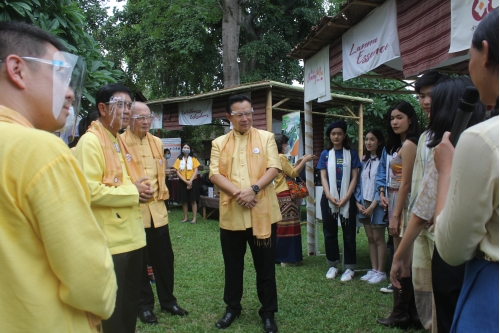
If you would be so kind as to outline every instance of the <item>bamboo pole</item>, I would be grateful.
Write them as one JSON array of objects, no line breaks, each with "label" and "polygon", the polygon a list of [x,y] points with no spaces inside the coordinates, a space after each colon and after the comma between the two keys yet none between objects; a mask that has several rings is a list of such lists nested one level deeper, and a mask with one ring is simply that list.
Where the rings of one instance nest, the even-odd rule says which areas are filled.
[{"label": "bamboo pole", "polygon": [[359,109],[359,114],[358,112],[359,117],[358,134],[358,154],[361,158],[363,155],[363,134],[364,130],[363,125],[364,127],[363,120],[363,106],[364,105],[360,104]]},{"label": "bamboo pole", "polygon": [[[336,117],[354,119],[358,119],[358,117],[356,116],[348,116],[335,114],[331,114],[316,112],[312,112],[311,110],[311,114],[322,115],[320,116],[331,117]],[[279,108],[272,108],[273,110],[285,112],[299,112],[304,113],[307,111],[298,110],[294,110]]]},{"label": "bamboo pole", "polygon": [[[306,163],[306,183],[309,194],[307,198],[307,247],[309,255],[316,255],[315,226],[315,212],[314,195],[315,191],[314,180],[314,175],[313,160]],[[304,102],[305,116],[305,154],[313,154],[313,133],[312,110],[312,102]]]},{"label": "bamboo pole", "polygon": [[270,87],[266,89],[266,130],[272,132],[272,88]]}]

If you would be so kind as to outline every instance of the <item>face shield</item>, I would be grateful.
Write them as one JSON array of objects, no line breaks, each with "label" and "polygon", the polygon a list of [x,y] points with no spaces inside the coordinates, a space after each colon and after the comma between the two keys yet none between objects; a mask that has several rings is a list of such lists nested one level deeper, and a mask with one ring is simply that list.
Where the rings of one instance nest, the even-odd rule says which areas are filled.
[{"label": "face shield", "polygon": [[115,129],[118,130],[122,129],[128,126],[130,121],[131,116],[134,112],[135,106],[135,102],[128,102],[119,96],[112,96],[108,103],[108,113],[110,121],[110,126]]},{"label": "face shield", "polygon": [[148,133],[151,127],[152,121],[155,115],[151,114],[144,114],[140,115],[133,111],[130,123],[130,130],[135,134],[140,137],[142,137]]},{"label": "face shield", "polygon": [[54,118],[60,123],[65,125],[60,130],[56,131],[62,139],[67,139],[68,143],[72,142],[74,138],[81,104],[81,100],[86,71],[86,63],[83,58],[66,52],[55,52],[53,60],[53,93],[52,106]]}]

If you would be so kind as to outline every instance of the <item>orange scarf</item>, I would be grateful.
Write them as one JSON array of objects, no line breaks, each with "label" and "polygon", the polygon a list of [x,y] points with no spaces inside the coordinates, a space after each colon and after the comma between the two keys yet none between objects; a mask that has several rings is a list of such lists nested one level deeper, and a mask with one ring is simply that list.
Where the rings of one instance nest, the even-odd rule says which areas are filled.
[{"label": "orange scarf", "polygon": [[24,126],[30,128],[35,128],[34,127],[24,116],[17,112],[11,109],[4,106],[0,105],[0,122],[12,123]]},{"label": "orange scarf", "polygon": [[[122,185],[123,179],[122,166],[119,158],[116,153],[116,150],[104,127],[99,120],[93,121],[88,131],[93,133],[97,136],[102,148],[105,160],[106,167],[102,182],[108,186],[118,186]],[[132,160],[131,155],[127,146],[118,134],[117,139],[120,150],[124,159],[127,170],[131,178],[136,180],[140,178],[141,173],[136,163]]]},{"label": "orange scarf", "polygon": [[[269,199],[267,189],[263,187],[256,196],[258,202],[254,208],[250,209],[251,219],[253,234],[257,239],[259,244],[261,239],[263,245],[270,245],[271,228],[270,207]],[[264,153],[260,136],[257,129],[251,127],[248,135],[246,156],[250,181],[253,185],[266,172],[267,162],[267,157]],[[233,160],[233,154],[235,147],[235,140],[233,130],[227,136],[225,140],[222,144],[222,148],[220,153],[219,168],[220,174],[227,178],[231,181],[232,166]],[[229,203],[232,197],[221,191],[221,202],[226,202],[229,209],[229,214],[231,214],[231,206]],[[253,153],[257,151],[260,153]]]},{"label": "orange scarf", "polygon": [[[169,197],[169,193],[165,183],[165,173],[164,158],[162,152],[162,144],[156,140],[154,136],[147,132],[146,137],[148,140],[150,146],[157,170],[158,188],[158,200],[167,200]],[[130,154],[132,159],[137,165],[140,170],[143,170],[142,161],[138,148],[138,145],[133,136],[135,136],[129,128],[121,135],[123,139],[127,146],[130,150]],[[132,180],[135,182],[137,179],[132,176]]]}]

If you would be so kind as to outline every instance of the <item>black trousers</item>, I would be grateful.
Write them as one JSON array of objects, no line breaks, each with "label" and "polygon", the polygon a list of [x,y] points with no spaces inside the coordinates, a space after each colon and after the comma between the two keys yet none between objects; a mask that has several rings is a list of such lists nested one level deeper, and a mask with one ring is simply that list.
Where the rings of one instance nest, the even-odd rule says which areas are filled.
[{"label": "black trousers", "polygon": [[225,269],[225,277],[224,300],[227,306],[225,311],[231,313],[240,314],[242,310],[241,301],[243,290],[244,257],[246,252],[247,244],[249,244],[256,273],[257,292],[259,300],[262,306],[259,310],[259,315],[263,318],[274,318],[274,313],[278,311],[277,302],[277,294],[275,272],[275,259],[276,237],[277,223],[271,225],[271,246],[257,245],[256,240],[252,233],[252,227],[243,231],[231,231],[220,228],[220,237]]},{"label": "black trousers", "polygon": [[465,272],[465,264],[457,266],[452,266],[446,263],[440,256],[436,247],[434,248],[431,265],[432,275],[432,282],[433,292],[436,309],[437,324],[439,333],[445,333],[450,332],[453,320],[455,310],[463,283]]},{"label": "black trousers", "polygon": [[103,329],[104,333],[134,333],[135,331],[137,314],[139,305],[139,295],[141,280],[141,273],[143,266],[143,253],[144,247],[133,251],[112,255],[117,282],[118,287],[115,308],[113,314],[109,319],[102,322]]},{"label": "black trousers", "polygon": [[157,293],[159,302],[162,307],[170,307],[176,304],[176,299],[173,294],[174,286],[174,255],[170,238],[168,224],[155,229],[152,223],[151,228],[145,228],[147,245],[144,252],[144,262],[142,272],[139,312],[153,311],[154,307],[154,297],[147,271],[147,263],[152,266],[154,274]]},{"label": "black trousers", "polygon": [[[332,217],[329,205],[328,200],[323,193],[320,204],[323,221],[323,227],[326,257],[329,264],[336,267],[338,262],[340,261],[340,254],[338,240],[338,221]],[[344,248],[344,265],[343,269],[356,269],[356,219],[357,209],[354,196],[351,196],[349,203],[349,223],[346,225],[342,225]]]}]

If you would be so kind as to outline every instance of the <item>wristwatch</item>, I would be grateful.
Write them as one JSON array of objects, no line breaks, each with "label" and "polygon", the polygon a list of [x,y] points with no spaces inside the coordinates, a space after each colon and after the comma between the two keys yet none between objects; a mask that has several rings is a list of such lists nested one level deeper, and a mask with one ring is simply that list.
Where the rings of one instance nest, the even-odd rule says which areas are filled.
[{"label": "wristwatch", "polygon": [[258,185],[253,185],[251,186],[252,190],[256,193],[254,194],[259,194],[257,193],[261,190],[260,189]]}]

